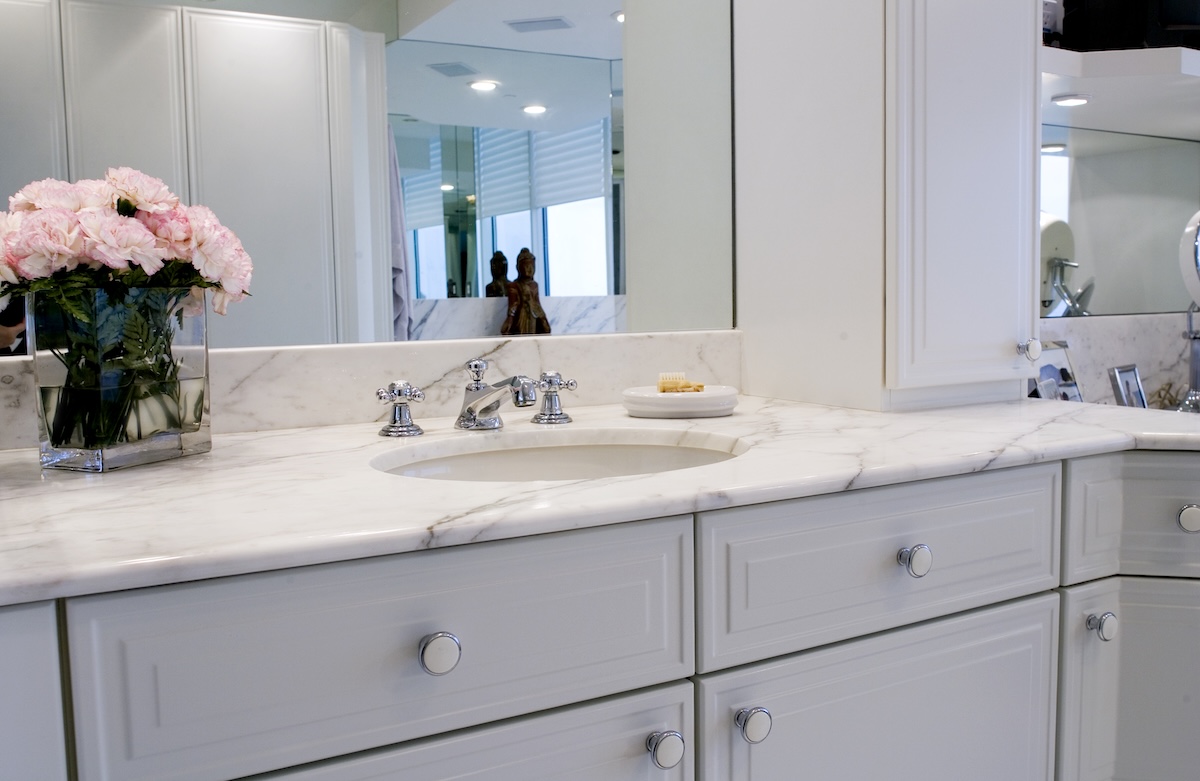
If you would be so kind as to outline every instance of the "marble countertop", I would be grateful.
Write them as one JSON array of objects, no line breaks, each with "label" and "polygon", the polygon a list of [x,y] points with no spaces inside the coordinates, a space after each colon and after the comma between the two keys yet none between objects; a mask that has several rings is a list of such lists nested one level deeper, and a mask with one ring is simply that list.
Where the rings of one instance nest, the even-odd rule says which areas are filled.
[{"label": "marble countertop", "polygon": [[405,441],[378,437],[378,423],[216,436],[211,453],[99,475],[39,470],[33,449],[0,451],[0,604],[18,603],[507,538],[931,478],[1128,449],[1200,450],[1200,416],[1054,401],[1030,401],[901,413],[876,413],[742,396],[734,414],[726,418],[696,419],[631,419],[620,405],[572,408],[575,422],[558,430],[642,428],[673,432],[745,451],[721,463],[657,474],[562,482],[458,482],[400,477],[371,468],[370,459],[398,448],[433,448],[448,440],[473,437],[502,438],[525,430],[556,434],[527,422],[525,413],[507,409],[505,430],[483,434],[452,430],[450,419],[421,420],[427,435]]}]

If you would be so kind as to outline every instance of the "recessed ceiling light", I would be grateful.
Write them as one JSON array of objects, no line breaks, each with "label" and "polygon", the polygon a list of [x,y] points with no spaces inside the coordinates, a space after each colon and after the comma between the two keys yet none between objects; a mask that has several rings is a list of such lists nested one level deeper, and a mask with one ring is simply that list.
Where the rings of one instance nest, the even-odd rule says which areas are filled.
[{"label": "recessed ceiling light", "polygon": [[1047,154],[1060,153],[1066,151],[1066,145],[1062,143],[1048,143],[1041,146],[1041,152]]},{"label": "recessed ceiling light", "polygon": [[1074,93],[1054,95],[1050,101],[1059,106],[1066,107],[1072,107],[1084,105],[1088,103],[1090,99],[1090,95]]},{"label": "recessed ceiling light", "polygon": [[455,190],[454,184],[446,184],[442,184],[440,189],[447,192]]},{"label": "recessed ceiling light", "polygon": [[494,81],[482,80],[471,82],[469,86],[474,90],[484,92],[494,91],[497,87],[498,83]]},{"label": "recessed ceiling light", "polygon": [[545,113],[547,110],[546,106],[534,104],[523,107],[523,111],[528,114],[535,115],[539,115]]},{"label": "recessed ceiling light", "polygon": [[625,19],[625,13],[622,11],[617,11],[610,16],[619,23],[624,23]]}]

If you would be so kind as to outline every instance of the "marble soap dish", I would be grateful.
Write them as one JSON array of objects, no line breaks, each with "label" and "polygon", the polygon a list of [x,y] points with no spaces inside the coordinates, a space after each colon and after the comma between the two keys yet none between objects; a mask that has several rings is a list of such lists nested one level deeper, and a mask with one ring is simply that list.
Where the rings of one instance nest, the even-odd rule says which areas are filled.
[{"label": "marble soap dish", "polygon": [[731,415],[737,403],[737,389],[731,386],[715,385],[706,385],[702,392],[659,392],[655,386],[634,387],[622,391],[623,403],[630,416],[646,418],[680,418],[717,417]]}]

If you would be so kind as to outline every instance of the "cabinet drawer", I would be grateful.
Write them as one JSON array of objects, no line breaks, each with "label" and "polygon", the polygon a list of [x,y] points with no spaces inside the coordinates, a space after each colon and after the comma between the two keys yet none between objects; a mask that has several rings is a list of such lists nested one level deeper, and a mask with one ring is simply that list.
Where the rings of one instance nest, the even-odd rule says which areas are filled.
[{"label": "cabinet drawer", "polygon": [[[701,678],[697,690],[700,781],[753,781],[775,779],[969,779],[973,781],[1047,781],[1053,777],[1058,595],[1047,594]],[[761,708],[770,714],[770,731],[760,743],[749,744],[736,723],[739,711]]]},{"label": "cabinet drawer", "polygon": [[[692,524],[686,517],[452,548],[69,600],[68,617],[80,780],[227,779],[388,744],[686,677],[693,671]],[[453,633],[461,644],[461,660],[449,673],[437,677],[424,671],[417,655],[422,638],[438,632]]]},{"label": "cabinet drawer", "polygon": [[[379,751],[270,776],[273,781],[381,781],[385,779],[419,779],[423,781],[466,781],[470,779],[518,779],[522,781],[689,781],[695,777],[693,684],[684,681],[657,689],[558,710],[410,743],[395,749]],[[650,734],[677,731],[684,737],[684,758],[667,771],[654,765],[646,743]]]},{"label": "cabinet drawer", "polygon": [[[792,652],[1047,589],[1058,585],[1060,466],[1055,463],[703,513],[698,522],[698,669],[703,672]],[[932,568],[924,577],[912,577],[898,562],[898,551],[925,544],[932,555]]]},{"label": "cabinet drawer", "polygon": [[1188,577],[1200,578],[1200,533],[1188,533],[1179,525],[1179,511],[1188,504],[1200,505],[1200,452],[1172,452],[1131,451],[1070,460],[1065,471],[1065,496],[1063,585],[1069,585],[1115,574]]}]

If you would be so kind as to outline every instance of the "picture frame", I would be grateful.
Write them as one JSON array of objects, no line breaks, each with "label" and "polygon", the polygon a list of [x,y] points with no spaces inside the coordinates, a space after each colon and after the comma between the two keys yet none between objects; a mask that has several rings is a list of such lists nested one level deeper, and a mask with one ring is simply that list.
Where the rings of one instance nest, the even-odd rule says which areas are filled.
[{"label": "picture frame", "polygon": [[1121,406],[1149,408],[1138,369],[1136,365],[1130,364],[1122,366],[1110,368],[1109,373],[1116,403]]}]

